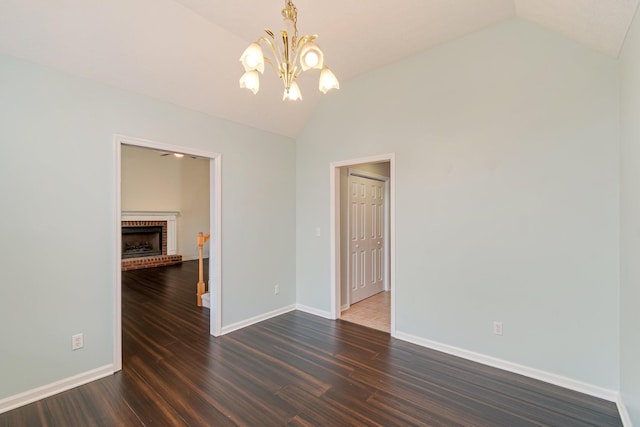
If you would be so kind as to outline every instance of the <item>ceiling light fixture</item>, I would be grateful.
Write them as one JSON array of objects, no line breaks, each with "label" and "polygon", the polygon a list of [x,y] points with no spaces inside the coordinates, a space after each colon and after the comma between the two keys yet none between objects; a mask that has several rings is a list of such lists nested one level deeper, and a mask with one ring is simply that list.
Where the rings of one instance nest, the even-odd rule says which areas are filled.
[{"label": "ceiling light fixture", "polygon": [[[282,46],[277,45],[275,34],[269,29],[264,30],[270,38],[262,36],[245,50],[240,59],[244,67],[245,72],[240,79],[240,87],[250,89],[255,95],[259,89],[259,74],[263,74],[265,61],[271,65],[284,83],[284,90],[283,99],[294,100],[303,99],[296,80],[299,74],[310,69],[321,69],[319,84],[319,90],[325,94],[332,89],[339,89],[339,83],[336,77],[324,64],[324,54],[314,41],[319,36],[315,35],[305,35],[298,39],[297,18],[297,9],[291,0],[285,0],[285,7],[282,11],[283,21],[285,28],[281,30],[282,40]],[[266,43],[273,55],[273,59],[265,58],[260,42]]]}]

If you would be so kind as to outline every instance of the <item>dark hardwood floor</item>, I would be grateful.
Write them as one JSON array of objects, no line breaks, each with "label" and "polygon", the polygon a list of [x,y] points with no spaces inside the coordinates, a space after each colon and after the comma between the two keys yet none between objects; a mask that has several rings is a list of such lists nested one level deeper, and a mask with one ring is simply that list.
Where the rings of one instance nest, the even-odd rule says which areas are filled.
[{"label": "dark hardwood floor", "polygon": [[292,312],[217,338],[208,335],[209,312],[195,306],[195,284],[197,280],[197,262],[186,262],[182,265],[123,273],[123,372],[0,415],[0,426],[279,426],[284,425],[307,426],[622,426],[614,404],[524,377],[457,358],[391,338],[389,334],[343,321],[331,321],[300,312]]}]

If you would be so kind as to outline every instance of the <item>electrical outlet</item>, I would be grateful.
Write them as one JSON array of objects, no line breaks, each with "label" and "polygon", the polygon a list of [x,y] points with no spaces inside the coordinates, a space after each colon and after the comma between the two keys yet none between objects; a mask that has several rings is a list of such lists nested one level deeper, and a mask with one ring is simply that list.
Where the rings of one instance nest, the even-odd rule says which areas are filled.
[{"label": "electrical outlet", "polygon": [[494,321],[493,324],[493,333],[496,335],[502,336],[503,334],[503,326],[502,322],[498,321]]},{"label": "electrical outlet", "polygon": [[81,333],[72,336],[72,350],[77,350],[83,348],[84,345],[83,340],[83,334]]},{"label": "electrical outlet", "polygon": [[275,295],[279,294],[280,290],[279,286],[280,285],[276,284],[274,286],[274,294],[277,294]]}]

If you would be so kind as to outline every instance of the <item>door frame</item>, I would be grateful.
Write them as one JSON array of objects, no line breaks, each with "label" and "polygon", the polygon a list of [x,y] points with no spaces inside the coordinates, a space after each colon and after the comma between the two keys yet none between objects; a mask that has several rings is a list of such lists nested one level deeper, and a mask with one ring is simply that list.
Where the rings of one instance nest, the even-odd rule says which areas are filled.
[{"label": "door frame", "polygon": [[[114,232],[115,236],[114,253],[114,287],[113,291],[114,299],[114,325],[113,364],[114,372],[122,369],[122,309],[121,220],[122,216],[121,207],[121,177],[122,167],[121,163],[122,145],[128,145],[196,156],[209,159],[210,199],[210,213],[209,224],[212,236],[209,252],[209,291],[211,298],[210,334],[214,336],[221,336],[222,312],[222,290],[221,251],[222,247],[221,236],[222,225],[221,220],[221,192],[222,188],[221,181],[222,173],[221,168],[222,158],[220,153],[132,137],[124,135],[114,134],[114,161],[115,167],[114,192],[115,196],[114,205]],[[194,297],[195,295],[195,280],[194,282]]]},{"label": "door frame", "polygon": [[331,162],[330,167],[330,299],[331,303],[330,317],[337,320],[340,316],[341,308],[341,257],[340,246],[341,240],[340,231],[341,227],[340,218],[340,167],[356,167],[360,164],[386,162],[390,162],[389,192],[388,196],[389,210],[388,215],[389,235],[387,240],[389,265],[386,274],[389,279],[389,285],[391,289],[391,319],[390,330],[391,336],[395,336],[395,295],[396,291],[395,270],[395,163],[395,152],[367,157]]},{"label": "door frame", "polygon": [[[347,171],[347,182],[350,182],[351,177],[359,177],[382,182],[384,187],[384,222],[383,226],[384,240],[384,267],[383,287],[384,291],[389,291],[389,243],[389,185],[390,177],[383,176],[372,172],[361,170],[356,167],[349,167]],[[351,232],[350,220],[351,216],[351,191],[347,184],[348,197],[347,218],[347,236],[350,236]],[[349,308],[351,304],[351,288],[349,285],[349,292],[347,292],[347,301],[341,301],[341,310],[345,310]],[[346,277],[350,278],[351,273],[350,262],[346,263],[347,272]],[[346,246],[348,254],[351,254],[351,246],[352,242],[348,240]]]}]

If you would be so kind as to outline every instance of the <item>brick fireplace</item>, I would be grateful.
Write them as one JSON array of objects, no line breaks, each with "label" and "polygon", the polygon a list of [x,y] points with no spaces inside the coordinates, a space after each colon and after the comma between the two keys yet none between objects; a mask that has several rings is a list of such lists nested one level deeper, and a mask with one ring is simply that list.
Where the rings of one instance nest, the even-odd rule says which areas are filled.
[{"label": "brick fireplace", "polygon": [[166,239],[167,231],[166,221],[122,221],[122,259],[163,255],[167,255],[166,244]]},{"label": "brick fireplace", "polygon": [[176,226],[177,212],[123,212],[121,225],[122,231],[122,271],[180,264],[183,256],[176,254]]}]

